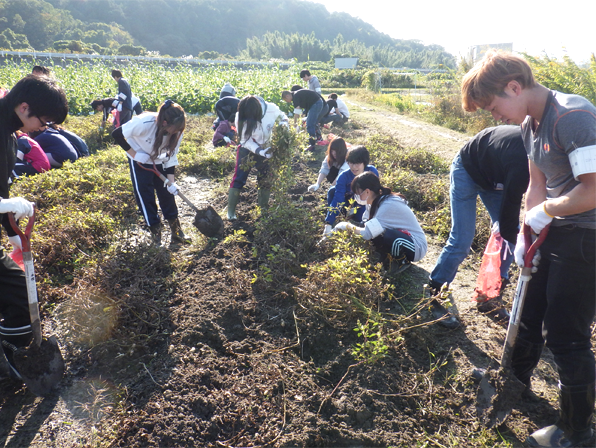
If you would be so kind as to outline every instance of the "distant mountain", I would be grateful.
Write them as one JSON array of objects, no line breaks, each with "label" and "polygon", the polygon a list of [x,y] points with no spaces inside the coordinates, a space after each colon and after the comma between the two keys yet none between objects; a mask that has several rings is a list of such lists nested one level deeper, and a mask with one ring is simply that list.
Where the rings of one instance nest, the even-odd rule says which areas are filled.
[{"label": "distant mountain", "polygon": [[[246,49],[248,39],[259,38],[268,33],[281,33],[285,35],[314,35],[325,47],[325,40],[332,44],[340,35],[340,40],[345,43],[355,41],[366,47],[401,52],[428,51],[441,55],[439,63],[455,59],[438,46],[424,46],[418,41],[398,40],[378,31],[371,25],[346,13],[329,13],[323,5],[299,0],[120,0],[0,0],[0,12],[4,13],[0,23],[0,33],[10,28],[15,33],[22,33],[37,51],[52,47],[55,41],[74,39],[115,49],[120,45],[139,45],[150,51],[157,51],[161,54],[175,56],[197,55],[202,52],[211,51],[236,56]],[[102,37],[102,43],[93,41],[97,37]]]}]

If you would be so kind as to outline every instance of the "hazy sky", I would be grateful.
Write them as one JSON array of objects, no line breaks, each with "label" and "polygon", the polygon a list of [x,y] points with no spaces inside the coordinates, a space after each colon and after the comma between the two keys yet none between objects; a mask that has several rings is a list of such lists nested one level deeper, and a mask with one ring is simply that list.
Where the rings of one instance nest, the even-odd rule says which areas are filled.
[{"label": "hazy sky", "polygon": [[344,12],[368,22],[378,30],[396,39],[419,40],[426,44],[438,44],[457,57],[466,54],[469,46],[482,44],[513,43],[513,50],[539,56],[545,53],[553,57],[562,57],[565,48],[570,57],[579,63],[588,61],[591,53],[596,53],[596,0],[579,0],[555,1],[551,0],[504,3],[469,0],[428,0],[417,2],[409,2],[394,0],[371,1],[371,7],[361,0],[308,0],[324,5],[329,12]]}]

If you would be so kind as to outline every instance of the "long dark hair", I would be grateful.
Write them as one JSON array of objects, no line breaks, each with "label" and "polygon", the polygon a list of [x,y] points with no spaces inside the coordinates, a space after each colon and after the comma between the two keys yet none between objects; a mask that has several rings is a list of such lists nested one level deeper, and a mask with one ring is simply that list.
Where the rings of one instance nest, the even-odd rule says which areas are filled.
[{"label": "long dark hair", "polygon": [[388,197],[393,196],[397,196],[405,200],[405,196],[399,193],[393,193],[391,189],[387,187],[383,187],[380,182],[380,180],[372,171],[365,171],[354,178],[351,184],[351,190],[354,194],[358,194],[367,189],[376,194],[376,197],[371,205],[369,216],[371,218],[375,215],[381,202],[385,200]]},{"label": "long dark hair", "polygon": [[[186,125],[184,109],[178,104],[171,100],[167,100],[160,106],[156,121],[157,128],[152,150],[150,155],[155,160],[159,154],[163,139],[167,132],[166,127],[175,126],[175,131],[171,133],[166,145],[168,156],[172,156],[175,150],[181,134],[184,130]],[[167,124],[164,125],[164,120]]]},{"label": "long dark hair", "polygon": [[251,137],[253,133],[261,123],[262,115],[262,108],[259,99],[253,95],[242,98],[238,105],[237,115],[238,121],[238,133],[240,140],[240,144],[247,141]]},{"label": "long dark hair", "polygon": [[[347,152],[347,147],[346,143],[344,139],[340,137],[335,137],[328,146],[326,157],[327,163],[329,167],[336,166],[341,167],[345,163]],[[337,154],[334,158],[331,152],[333,150]]]}]

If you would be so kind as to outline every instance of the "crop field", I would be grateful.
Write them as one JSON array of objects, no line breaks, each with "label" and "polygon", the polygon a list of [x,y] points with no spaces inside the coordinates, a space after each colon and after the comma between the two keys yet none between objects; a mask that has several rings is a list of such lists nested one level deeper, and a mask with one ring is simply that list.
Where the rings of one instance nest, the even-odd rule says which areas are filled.
[{"label": "crop field", "polygon": [[[131,62],[125,65],[116,65],[103,62],[91,63],[70,61],[65,66],[57,65],[50,66],[54,77],[59,80],[68,97],[71,115],[85,115],[92,111],[90,104],[93,100],[115,96],[117,92],[117,85],[111,77],[111,70],[115,68],[121,70],[124,76],[130,83],[134,95],[138,97],[146,110],[156,110],[159,104],[168,98],[173,99],[184,107],[185,111],[190,114],[202,114],[212,111],[214,104],[217,100],[222,86],[229,81],[236,89],[239,97],[249,94],[258,94],[268,101],[281,103],[281,90],[288,89],[294,84],[300,81],[297,68],[283,69],[274,66],[269,67],[237,68],[231,65],[214,65],[202,67],[181,64],[171,67],[158,64]],[[0,87],[12,86],[20,79],[31,71],[33,63],[8,61],[0,67]]]}]

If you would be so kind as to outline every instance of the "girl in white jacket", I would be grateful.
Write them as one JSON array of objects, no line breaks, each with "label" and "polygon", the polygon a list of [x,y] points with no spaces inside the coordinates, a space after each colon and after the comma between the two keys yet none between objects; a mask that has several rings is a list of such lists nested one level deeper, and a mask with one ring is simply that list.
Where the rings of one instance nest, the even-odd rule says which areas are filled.
[{"label": "girl in white jacket", "polygon": [[[115,130],[112,135],[118,144],[127,152],[132,183],[136,201],[150,229],[155,244],[159,245],[161,241],[161,220],[158,213],[155,197],[157,195],[162,213],[171,227],[171,243],[189,243],[182,230],[178,217],[178,209],[174,197],[178,192],[178,188],[175,182],[175,168],[178,164],[177,154],[179,149],[186,123],[184,109],[172,100],[166,100],[160,107],[158,113],[152,112],[147,112],[135,117],[130,121]],[[148,170],[155,168],[171,181],[171,185],[165,185],[155,173]]]},{"label": "girl in white jacket", "polygon": [[270,194],[269,159],[272,155],[271,150],[271,137],[273,129],[277,121],[281,124],[289,125],[287,117],[275,104],[266,102],[258,96],[250,95],[242,99],[238,105],[235,123],[239,138],[235,169],[228,193],[228,201],[227,216],[230,221],[236,219],[235,210],[238,202],[241,189],[245,185],[252,166],[256,168],[258,172],[257,180],[258,188],[258,205],[263,208],[267,207]]}]

